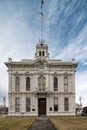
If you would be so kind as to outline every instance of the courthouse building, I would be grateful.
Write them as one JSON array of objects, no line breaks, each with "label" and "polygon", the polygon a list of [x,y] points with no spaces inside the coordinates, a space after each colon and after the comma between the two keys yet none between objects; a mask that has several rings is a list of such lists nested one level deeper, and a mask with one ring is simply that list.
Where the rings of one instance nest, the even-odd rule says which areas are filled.
[{"label": "courthouse building", "polygon": [[75,59],[73,59],[69,62],[61,61],[63,60],[54,59],[50,59],[49,57],[48,48],[47,44],[42,41],[40,43],[36,45],[36,49],[35,58],[31,60],[32,59],[26,59],[19,61],[14,61],[10,58],[9,57],[8,62],[5,62],[6,67],[7,65],[8,71],[9,81],[8,92],[8,96],[9,104],[8,102],[9,110],[9,116],[45,116],[66,116],[75,115],[75,75],[77,63],[76,63]]}]

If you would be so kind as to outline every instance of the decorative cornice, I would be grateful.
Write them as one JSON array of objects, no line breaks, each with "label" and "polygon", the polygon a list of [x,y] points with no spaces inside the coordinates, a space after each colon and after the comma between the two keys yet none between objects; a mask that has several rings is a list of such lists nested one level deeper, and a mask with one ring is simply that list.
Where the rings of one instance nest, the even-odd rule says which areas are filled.
[{"label": "decorative cornice", "polygon": [[72,92],[63,92],[55,91],[57,92],[53,91],[48,90],[50,91],[46,90],[48,91],[39,91],[35,90],[33,91],[26,91],[14,92],[10,92],[7,94],[12,95],[13,94],[14,95],[21,94],[19,95],[24,94],[48,94],[57,95],[55,94],[59,95],[63,94],[64,95],[69,95],[73,94],[74,95],[76,93]]},{"label": "decorative cornice", "polygon": [[63,73],[53,72],[55,73],[49,74],[53,76],[53,77],[56,76],[64,76],[65,77],[66,76],[70,76],[74,74],[68,72],[67,74],[67,72]]},{"label": "decorative cornice", "polygon": [[12,94],[14,95],[21,94],[19,95],[24,94],[33,94],[35,92],[30,91],[26,91],[22,92],[24,91],[20,91],[18,92],[10,92],[7,94],[12,95]]},{"label": "decorative cornice", "polygon": [[28,71],[23,74],[27,77],[28,76],[32,76],[33,74]]},{"label": "decorative cornice", "polygon": [[20,75],[18,71],[17,71],[14,73],[13,74],[15,77],[21,75],[21,73]]},{"label": "decorative cornice", "polygon": [[13,73],[11,73],[15,76],[20,76],[25,75],[27,77],[28,76],[32,76],[33,74],[28,71],[24,72],[26,73],[21,73],[17,71]]}]

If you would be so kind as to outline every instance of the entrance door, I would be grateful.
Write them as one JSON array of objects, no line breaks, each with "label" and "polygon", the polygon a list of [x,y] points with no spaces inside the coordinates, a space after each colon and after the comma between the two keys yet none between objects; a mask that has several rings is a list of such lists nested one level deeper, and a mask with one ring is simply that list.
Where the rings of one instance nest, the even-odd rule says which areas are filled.
[{"label": "entrance door", "polygon": [[46,115],[46,98],[39,98],[38,101],[38,115],[41,116]]}]

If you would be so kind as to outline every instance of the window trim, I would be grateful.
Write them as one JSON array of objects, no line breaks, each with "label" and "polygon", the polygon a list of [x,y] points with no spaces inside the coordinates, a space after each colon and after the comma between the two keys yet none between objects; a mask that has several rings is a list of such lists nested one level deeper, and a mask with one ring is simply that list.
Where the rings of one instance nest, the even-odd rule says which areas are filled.
[{"label": "window trim", "polygon": [[58,78],[55,76],[53,79],[54,91],[58,91]]},{"label": "window trim", "polygon": [[64,111],[69,111],[69,98],[65,97],[64,100]]},{"label": "window trim", "polygon": [[16,97],[15,100],[15,112],[20,112],[20,97]]},{"label": "window trim", "polygon": [[42,91],[42,90],[45,91],[46,85],[46,78],[44,76],[40,76],[39,78],[38,76],[38,89]]},{"label": "window trim", "polygon": [[16,77],[15,78],[15,91],[20,91],[20,77],[18,76]]},{"label": "window trim", "polygon": [[64,91],[68,91],[68,77],[65,76],[64,79]]},{"label": "window trim", "polygon": [[26,91],[30,91],[31,82],[30,81],[30,77],[26,77]]},{"label": "window trim", "polygon": [[[26,112],[30,112],[31,110],[31,102],[30,98],[27,97],[26,100]],[[28,101],[28,102],[27,103],[27,101]]]},{"label": "window trim", "polygon": [[55,97],[54,100],[54,112],[58,112],[58,98]]}]

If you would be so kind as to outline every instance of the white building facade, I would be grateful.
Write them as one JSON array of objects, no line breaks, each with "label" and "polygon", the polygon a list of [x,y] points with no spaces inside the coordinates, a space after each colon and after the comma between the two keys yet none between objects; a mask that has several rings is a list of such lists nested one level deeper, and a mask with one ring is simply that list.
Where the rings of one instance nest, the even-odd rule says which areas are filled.
[{"label": "white building facade", "polygon": [[8,102],[9,110],[9,116],[44,116],[42,115],[49,116],[68,116],[75,115],[75,71],[77,64],[73,58],[71,62],[64,62],[61,60],[49,59],[48,46],[44,43],[40,43],[36,45],[36,49],[35,58],[31,60],[22,60],[18,62],[12,61],[11,57],[10,59],[9,57],[8,62],[5,62],[6,65],[8,69],[9,83],[8,95],[9,103]]}]

